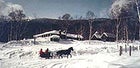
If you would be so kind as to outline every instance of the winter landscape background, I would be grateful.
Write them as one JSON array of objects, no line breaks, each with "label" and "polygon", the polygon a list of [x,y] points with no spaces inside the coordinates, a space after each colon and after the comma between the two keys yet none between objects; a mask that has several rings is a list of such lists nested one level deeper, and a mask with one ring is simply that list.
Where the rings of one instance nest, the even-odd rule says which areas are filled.
[{"label": "winter landscape background", "polygon": [[[27,1],[23,0],[0,0],[0,57],[0,68],[139,68],[140,66],[140,40],[139,42],[140,36],[140,0],[84,0],[63,0],[59,1],[55,0],[44,0],[46,1],[34,0]],[[72,51],[72,57],[67,59],[64,55],[64,58],[57,58],[47,59],[39,57],[39,50],[42,48],[44,52],[48,47],[50,52],[54,52],[65,49],[68,49],[69,47],[73,47],[74,51]],[[78,40],[74,39],[62,38],[60,37],[58,41],[51,40],[47,35],[44,36],[34,37],[34,35],[46,32],[53,31],[51,30],[55,30],[64,32],[64,36],[67,36],[67,34],[71,34],[76,35]],[[106,33],[102,40],[100,35],[104,33]],[[78,35],[84,36],[79,41]],[[111,37],[115,40],[108,41],[104,39],[110,39]],[[61,36],[61,32],[57,35]],[[122,55],[121,53],[122,50]],[[131,56],[130,54],[131,51]]]}]

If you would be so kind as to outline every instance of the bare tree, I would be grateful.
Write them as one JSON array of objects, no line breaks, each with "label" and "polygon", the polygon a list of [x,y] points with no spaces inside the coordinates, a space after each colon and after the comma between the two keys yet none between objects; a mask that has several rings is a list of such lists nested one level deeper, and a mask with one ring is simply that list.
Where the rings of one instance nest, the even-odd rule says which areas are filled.
[{"label": "bare tree", "polygon": [[89,10],[86,14],[86,18],[88,19],[89,25],[89,40],[91,40],[93,36],[93,30],[92,32],[93,28],[93,23],[95,16],[94,12],[90,11]]},{"label": "bare tree", "polygon": [[116,27],[116,42],[118,42],[119,38],[119,31],[120,23],[121,19],[117,18],[117,20],[116,24],[117,22]]},{"label": "bare tree", "polygon": [[[19,36],[21,31],[22,30],[18,28],[21,26],[22,26],[22,22],[21,22],[26,16],[23,12],[23,10],[12,10],[8,15],[11,19],[13,21],[9,24],[11,24],[10,30],[10,34],[9,38],[10,36],[9,41],[10,41],[14,39],[16,40],[20,39],[18,38]],[[11,25],[13,24],[12,22],[20,22],[15,26]],[[12,28],[15,27],[15,29]],[[14,30],[16,31],[13,31]]]},{"label": "bare tree", "polygon": [[69,20],[71,16],[70,14],[64,14],[62,17],[63,20]]},{"label": "bare tree", "polygon": [[138,24],[139,26],[139,42],[140,40],[140,10],[138,9],[140,9],[138,0],[134,0],[136,4],[137,8],[138,17],[139,21],[138,19],[139,23]]},{"label": "bare tree", "polygon": [[80,21],[83,17],[84,16],[80,16],[79,20],[80,18]]},{"label": "bare tree", "polygon": [[79,35],[83,36],[85,28],[83,24],[81,23],[81,19],[83,18],[80,18],[76,21],[78,22],[80,26],[78,28],[78,25],[76,29],[75,27],[75,31],[77,34],[78,41],[79,40],[81,40]]},{"label": "bare tree", "polygon": [[80,28],[78,31],[78,35],[79,35],[83,36],[84,32],[85,29],[83,25],[81,23]]},{"label": "bare tree", "polygon": [[[68,20],[72,19],[71,18],[71,15],[66,13],[66,15],[65,13],[62,17],[62,20],[64,20],[66,25],[65,26],[65,32],[67,36],[67,34],[68,28],[70,24],[69,25]],[[67,38],[68,37],[64,38],[67,39]]]},{"label": "bare tree", "polygon": [[58,18],[60,21],[62,17],[60,16]]},{"label": "bare tree", "polygon": [[[127,18],[128,19],[133,18],[133,20],[137,21],[138,16],[139,17],[139,21],[140,23],[140,10],[139,12],[140,6],[139,8],[140,2],[137,2],[140,0],[128,0],[130,1],[124,0],[126,1],[120,0],[116,0],[112,5],[110,11],[111,9],[112,18],[123,18],[121,19]],[[139,35],[139,40],[140,38],[140,28],[138,29],[139,31],[138,30]],[[139,23],[138,25],[138,27],[140,27]],[[120,1],[121,3],[122,4],[119,3]],[[136,30],[135,33],[137,32]],[[129,20],[128,22],[130,22]],[[133,21],[132,23],[134,23]]]},{"label": "bare tree", "polygon": [[10,12],[8,16],[13,20],[16,21],[20,21],[27,16],[23,13],[23,10],[16,10],[11,12]]}]

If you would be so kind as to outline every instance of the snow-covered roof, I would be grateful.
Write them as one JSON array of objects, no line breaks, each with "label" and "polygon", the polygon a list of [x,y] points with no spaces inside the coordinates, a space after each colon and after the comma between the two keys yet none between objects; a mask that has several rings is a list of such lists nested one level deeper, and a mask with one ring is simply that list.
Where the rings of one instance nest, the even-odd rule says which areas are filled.
[{"label": "snow-covered roof", "polygon": [[114,34],[103,32],[105,33],[101,34],[97,31],[92,35],[99,39],[104,35],[107,37],[115,38],[115,35]]},{"label": "snow-covered roof", "polygon": [[101,35],[103,36],[104,35],[108,37],[115,38],[115,35],[110,33],[105,33],[105,32]]},{"label": "snow-covered roof", "polygon": [[[52,34],[59,34],[60,32],[61,31],[54,30],[52,31],[46,32],[39,34],[32,36],[34,37],[38,37],[43,35]],[[61,34],[64,34],[62,31]]]},{"label": "snow-covered roof", "polygon": [[102,37],[102,33],[101,35],[97,30],[93,35],[94,36],[97,38],[101,38]]}]

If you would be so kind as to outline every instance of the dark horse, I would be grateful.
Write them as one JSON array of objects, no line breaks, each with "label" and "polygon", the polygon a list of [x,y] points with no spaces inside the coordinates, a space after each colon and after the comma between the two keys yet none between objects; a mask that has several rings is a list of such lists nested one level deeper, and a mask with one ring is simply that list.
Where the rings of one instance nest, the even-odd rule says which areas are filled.
[{"label": "dark horse", "polygon": [[51,53],[51,52],[46,53],[48,54],[44,53],[39,56],[43,58],[49,59],[53,57]]},{"label": "dark horse", "polygon": [[74,47],[71,47],[65,50],[60,50],[56,52],[56,54],[60,59],[60,57],[63,58],[63,55],[66,55],[68,59],[69,54],[72,58],[71,51],[75,50],[72,48]]}]

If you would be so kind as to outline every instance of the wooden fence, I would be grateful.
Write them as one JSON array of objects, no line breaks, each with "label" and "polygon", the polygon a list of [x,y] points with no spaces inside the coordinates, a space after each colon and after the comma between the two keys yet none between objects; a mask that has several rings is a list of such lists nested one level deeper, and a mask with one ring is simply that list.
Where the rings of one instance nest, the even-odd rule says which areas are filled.
[{"label": "wooden fence", "polygon": [[129,50],[129,56],[133,55],[132,54],[132,52],[140,50],[140,46],[129,46],[125,45],[124,49],[121,45],[119,48],[119,53],[120,57],[123,53],[123,52],[127,53]]}]

